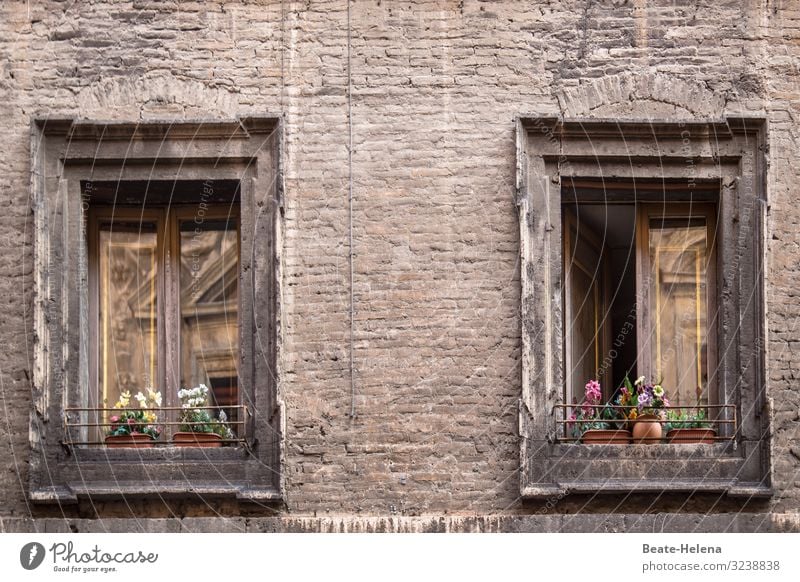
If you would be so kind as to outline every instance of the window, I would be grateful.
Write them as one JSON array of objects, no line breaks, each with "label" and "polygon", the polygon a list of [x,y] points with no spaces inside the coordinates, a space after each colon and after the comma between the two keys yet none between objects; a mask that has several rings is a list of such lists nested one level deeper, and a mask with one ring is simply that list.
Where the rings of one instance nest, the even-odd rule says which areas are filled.
[{"label": "window", "polygon": [[[571,493],[705,492],[749,499],[771,496],[769,422],[764,356],[766,324],[762,273],[766,208],[764,120],[728,117],[723,122],[571,120],[540,117],[519,119],[517,130],[517,185],[520,226],[522,329],[522,393],[520,401],[521,496],[531,499]],[[675,404],[723,408],[736,422],[725,425],[727,440],[708,444],[587,445],[563,440],[557,412],[582,398],[587,379],[600,378],[608,400],[626,374],[663,380]]]},{"label": "window", "polygon": [[[605,400],[611,399],[615,388],[622,385],[624,377],[635,378],[642,375],[669,388],[670,402],[677,406],[700,406],[717,403],[716,384],[716,334],[717,310],[716,287],[716,205],[708,202],[683,202],[699,192],[698,185],[692,190],[670,188],[668,201],[635,203],[629,193],[658,192],[657,184],[634,183],[584,183],[577,186],[572,182],[562,187],[564,323],[566,383],[565,402],[576,403],[583,399],[585,382],[597,378],[604,389]],[[617,201],[611,203],[581,202],[580,193],[591,188],[608,193]],[[703,192],[713,191],[715,184],[709,184]]]},{"label": "window", "polygon": [[[211,405],[224,408],[235,433],[241,433],[239,381],[239,202],[237,182],[183,181],[172,183],[149,182],[136,205],[136,188],[124,182],[113,184],[84,182],[82,198],[88,202],[88,249],[90,321],[90,388],[87,394],[90,408],[108,408],[118,401],[123,392],[135,393],[145,387],[163,387],[164,407],[158,418],[176,422],[176,414],[166,412],[180,405],[176,388],[209,385]],[[166,205],[152,191],[169,190],[178,203]],[[106,192],[112,192],[129,204],[110,204]],[[93,425],[108,422],[108,415],[94,419]],[[159,441],[168,442],[171,429]]]},{"label": "window", "polygon": [[[281,406],[278,396],[277,352],[280,326],[279,253],[282,214],[279,163],[280,119],[251,117],[232,121],[133,124],[47,119],[33,122],[33,209],[36,228],[34,324],[36,337],[29,498],[36,503],[72,503],[89,494],[92,498],[198,493],[267,503],[281,498]],[[177,421],[177,389],[203,383],[210,388],[213,404],[225,410],[235,424],[236,444],[216,449],[163,446],[145,449],[101,447],[103,412],[90,419],[91,410],[112,406],[122,391],[135,392],[149,386],[162,392],[164,420]],[[71,431],[73,426],[83,426],[79,440]],[[168,444],[174,426],[160,440]]]}]

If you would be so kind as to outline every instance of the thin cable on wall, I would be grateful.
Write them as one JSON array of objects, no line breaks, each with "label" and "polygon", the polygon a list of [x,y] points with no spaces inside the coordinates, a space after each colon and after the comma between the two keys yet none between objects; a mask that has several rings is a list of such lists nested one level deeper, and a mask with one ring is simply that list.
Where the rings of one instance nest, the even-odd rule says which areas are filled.
[{"label": "thin cable on wall", "polygon": [[351,404],[350,415],[353,419],[356,415],[356,394],[354,372],[354,291],[354,259],[353,236],[353,135],[352,112],[352,87],[351,64],[351,1],[347,0],[347,76],[348,80],[347,101],[348,128],[349,136],[348,159],[348,203],[349,221],[348,219],[350,286],[349,309],[350,324],[349,361],[350,372]]}]

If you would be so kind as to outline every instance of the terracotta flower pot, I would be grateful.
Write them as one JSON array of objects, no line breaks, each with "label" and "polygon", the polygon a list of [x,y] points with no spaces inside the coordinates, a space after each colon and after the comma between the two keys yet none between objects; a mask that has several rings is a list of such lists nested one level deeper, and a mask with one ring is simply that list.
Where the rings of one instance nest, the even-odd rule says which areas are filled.
[{"label": "terracotta flower pot", "polygon": [[626,430],[598,429],[590,429],[583,433],[581,439],[584,444],[629,444],[631,439],[631,435],[630,431]]},{"label": "terracotta flower pot", "polygon": [[715,442],[716,430],[709,428],[682,428],[680,429],[672,429],[666,435],[669,442],[679,444],[697,444],[695,443],[712,444]]},{"label": "terracotta flower pot", "polygon": [[202,447],[222,447],[222,438],[219,434],[211,433],[181,432],[176,432],[173,436],[172,443],[177,446]]},{"label": "terracotta flower pot", "polygon": [[131,447],[142,448],[152,448],[154,445],[154,440],[149,435],[140,433],[125,435],[109,435],[105,437],[105,446],[111,448]]},{"label": "terracotta flower pot", "polygon": [[659,442],[662,436],[662,428],[661,419],[655,415],[651,414],[644,414],[636,418],[633,425],[632,434],[634,443],[653,444]]}]

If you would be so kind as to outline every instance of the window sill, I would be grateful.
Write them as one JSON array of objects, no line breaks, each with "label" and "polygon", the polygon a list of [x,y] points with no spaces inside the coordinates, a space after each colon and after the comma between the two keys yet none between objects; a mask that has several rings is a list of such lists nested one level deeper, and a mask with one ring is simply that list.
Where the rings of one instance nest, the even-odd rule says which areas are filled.
[{"label": "window sill", "polygon": [[645,479],[634,479],[628,480],[619,479],[600,481],[567,481],[549,485],[523,487],[521,495],[524,500],[534,500],[549,499],[570,494],[626,494],[703,493],[724,494],[731,498],[762,499],[770,498],[774,493],[773,489],[767,486],[756,484],[741,484],[735,479],[711,480],[657,481]]},{"label": "window sill", "polygon": [[738,476],[746,473],[756,443],[726,441],[712,444],[644,444],[616,445],[612,444],[590,445],[577,443],[563,444],[540,443],[532,448],[537,454],[527,460],[530,473],[535,479],[523,485],[521,492],[524,499],[540,499],[569,494],[696,493],[717,493],[734,497],[763,498],[772,496],[772,489],[760,483],[741,481]]},{"label": "window sill", "polygon": [[74,504],[83,499],[118,499],[195,495],[263,503],[277,502],[282,499],[282,492],[271,483],[273,475],[254,451],[242,446],[213,448],[165,446],[157,448],[121,448],[63,449],[58,459],[53,459],[54,474],[59,476],[49,484],[30,488],[29,499],[33,504]]},{"label": "window sill", "polygon": [[107,466],[109,462],[121,461],[134,462],[141,464],[151,464],[163,462],[172,463],[184,461],[233,462],[239,462],[246,461],[250,456],[249,449],[243,446],[205,447],[195,447],[166,445],[151,448],[133,447],[114,447],[72,448],[67,459],[72,459],[81,466],[91,463],[100,463]]},{"label": "window sill", "polygon": [[198,495],[218,498],[223,497],[233,498],[239,501],[267,503],[281,501],[282,497],[279,491],[268,487],[254,487],[247,483],[234,483],[227,481],[190,481],[172,483],[156,484],[150,481],[130,481],[120,482],[108,481],[102,482],[98,481],[90,483],[68,483],[64,486],[44,487],[32,490],[28,493],[30,501],[37,504],[75,504],[82,498],[97,500],[107,500],[154,497]]}]

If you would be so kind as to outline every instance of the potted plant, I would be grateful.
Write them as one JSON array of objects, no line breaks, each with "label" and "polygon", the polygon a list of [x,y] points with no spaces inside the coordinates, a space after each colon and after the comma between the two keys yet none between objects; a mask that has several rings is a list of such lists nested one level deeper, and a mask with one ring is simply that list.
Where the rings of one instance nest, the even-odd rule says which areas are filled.
[{"label": "potted plant", "polygon": [[107,447],[152,447],[155,440],[159,438],[161,430],[157,425],[157,416],[153,409],[161,406],[162,398],[161,393],[148,388],[146,396],[140,391],[133,398],[140,404],[138,409],[130,408],[131,396],[129,391],[122,392],[118,401],[113,408],[118,411],[109,417],[110,427],[106,434],[105,443]]},{"label": "potted plant", "polygon": [[624,384],[620,389],[617,404],[622,407],[632,426],[633,442],[651,444],[659,441],[662,437],[662,423],[665,418],[665,407],[669,406],[669,401],[662,386],[656,383],[646,383],[644,376],[639,377],[632,385],[627,375],[624,380]]},{"label": "potted plant", "polygon": [[665,427],[667,431],[666,436],[669,442],[681,444],[690,444],[695,443],[714,444],[717,433],[708,420],[706,411],[703,407],[690,410],[668,410],[666,414],[667,423]]},{"label": "potted plant", "polygon": [[571,414],[569,427],[574,438],[579,439],[585,444],[629,444],[631,435],[629,431],[618,426],[619,417],[615,409],[608,405],[601,406],[602,393],[600,385],[596,380],[590,380],[585,387],[584,402],[576,407]]},{"label": "potted plant", "polygon": [[224,411],[220,410],[217,418],[213,417],[209,410],[209,388],[203,384],[192,388],[179,390],[178,395],[181,401],[180,430],[173,435],[173,443],[180,446],[215,447],[221,447],[224,440],[231,440],[236,437],[228,425]]}]

